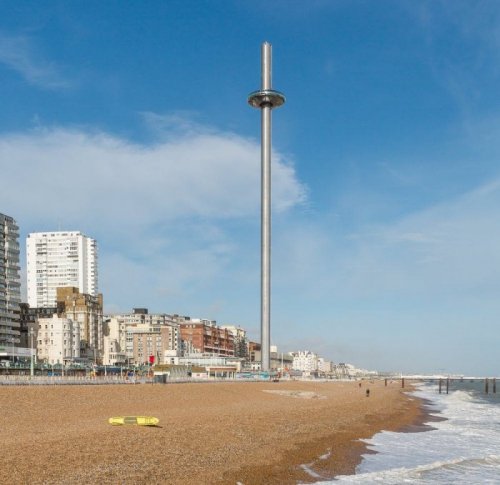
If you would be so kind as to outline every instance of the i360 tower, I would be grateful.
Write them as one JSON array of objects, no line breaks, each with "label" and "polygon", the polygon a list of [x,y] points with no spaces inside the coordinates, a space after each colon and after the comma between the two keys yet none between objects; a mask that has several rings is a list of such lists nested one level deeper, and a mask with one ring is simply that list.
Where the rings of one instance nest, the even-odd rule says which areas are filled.
[{"label": "i360 tower", "polygon": [[272,89],[272,64],[271,60],[272,50],[270,42],[263,42],[261,49],[261,89],[251,93],[248,97],[248,102],[251,106],[261,110],[261,357],[261,371],[270,371],[270,321],[271,257],[271,110],[284,104],[285,96],[281,93]]}]

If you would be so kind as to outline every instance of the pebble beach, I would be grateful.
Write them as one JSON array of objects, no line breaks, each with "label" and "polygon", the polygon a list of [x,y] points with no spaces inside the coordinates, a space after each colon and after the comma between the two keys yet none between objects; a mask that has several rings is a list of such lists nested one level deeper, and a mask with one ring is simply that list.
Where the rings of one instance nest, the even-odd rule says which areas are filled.
[{"label": "pebble beach", "polygon": [[[0,461],[0,483],[63,484],[84,483],[157,484],[290,484],[319,482],[339,475],[352,474],[366,449],[359,439],[368,438],[382,430],[403,430],[421,421],[423,416],[419,400],[408,396],[397,381],[386,386],[383,381],[346,382],[283,381],[279,382],[224,382],[177,384],[151,384],[86,386],[0,386],[0,426],[3,448]],[[112,426],[107,423],[109,417],[127,415],[155,416],[159,419],[158,427]]]}]

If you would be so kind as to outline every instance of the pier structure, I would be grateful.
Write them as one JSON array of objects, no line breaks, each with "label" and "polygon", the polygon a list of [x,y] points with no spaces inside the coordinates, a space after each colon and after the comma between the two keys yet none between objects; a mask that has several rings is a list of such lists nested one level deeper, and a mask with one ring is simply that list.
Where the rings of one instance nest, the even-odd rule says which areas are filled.
[{"label": "pier structure", "polygon": [[247,100],[251,107],[261,109],[261,371],[270,371],[270,320],[271,298],[271,121],[271,110],[285,104],[285,96],[278,91],[272,89],[272,48],[270,43],[264,42],[261,47],[261,89],[250,93]]},{"label": "pier structure", "polygon": [[[461,383],[468,382],[472,383],[476,382],[480,383],[484,383],[484,394],[490,394],[488,393],[497,394],[497,377],[460,376],[426,375],[412,375],[406,376],[400,375],[401,383],[401,387],[405,388],[405,380],[420,382],[426,382],[437,383],[439,394],[444,393],[449,394],[450,386],[453,383]],[[490,384],[491,386],[491,392],[490,389]]]}]

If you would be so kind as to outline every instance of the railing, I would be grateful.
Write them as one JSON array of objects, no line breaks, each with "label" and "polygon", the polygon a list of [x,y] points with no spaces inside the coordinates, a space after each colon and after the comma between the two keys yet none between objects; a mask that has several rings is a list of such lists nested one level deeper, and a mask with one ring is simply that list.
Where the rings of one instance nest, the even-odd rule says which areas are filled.
[{"label": "railing", "polygon": [[0,385],[86,385],[99,385],[124,384],[153,383],[153,377],[128,377],[116,375],[106,376],[40,376],[18,375],[2,375],[0,378]]}]

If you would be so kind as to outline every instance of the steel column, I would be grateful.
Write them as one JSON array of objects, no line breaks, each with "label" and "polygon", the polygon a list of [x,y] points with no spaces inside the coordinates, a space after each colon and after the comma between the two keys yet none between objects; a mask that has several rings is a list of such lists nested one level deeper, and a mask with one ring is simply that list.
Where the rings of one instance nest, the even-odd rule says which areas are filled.
[{"label": "steel column", "polygon": [[283,94],[271,89],[272,81],[272,56],[271,45],[265,41],[261,48],[261,90],[251,93],[248,98],[248,102],[251,106],[261,109],[261,371],[270,371],[270,321],[271,299],[271,112],[272,108],[281,106],[286,101]]}]

